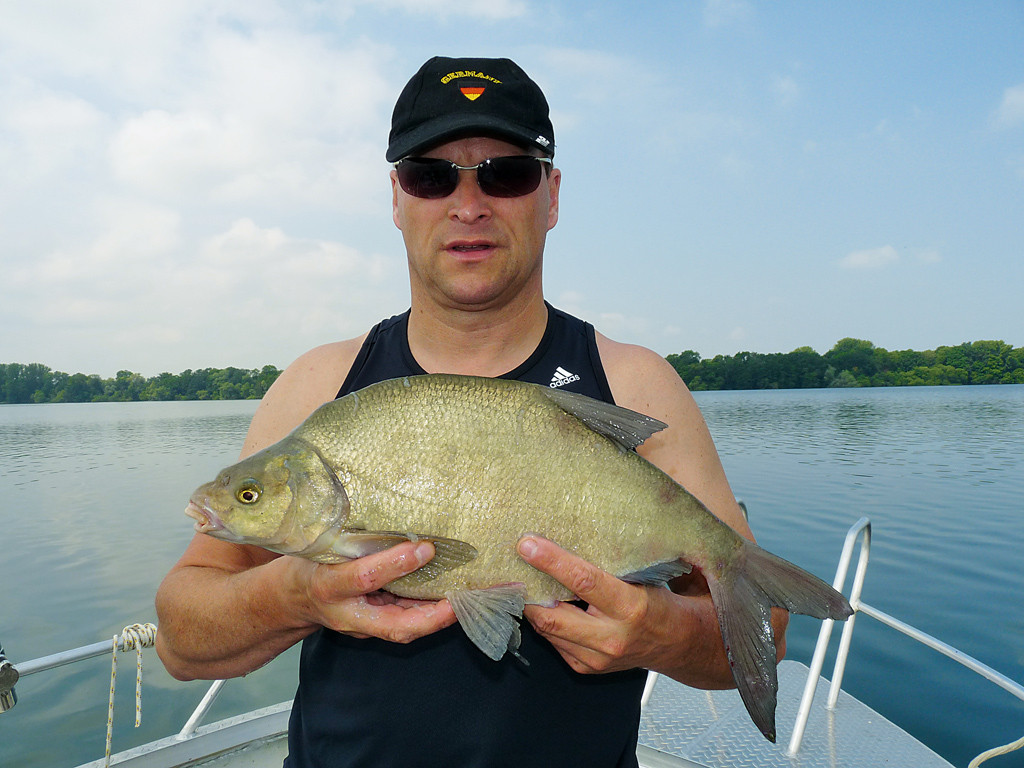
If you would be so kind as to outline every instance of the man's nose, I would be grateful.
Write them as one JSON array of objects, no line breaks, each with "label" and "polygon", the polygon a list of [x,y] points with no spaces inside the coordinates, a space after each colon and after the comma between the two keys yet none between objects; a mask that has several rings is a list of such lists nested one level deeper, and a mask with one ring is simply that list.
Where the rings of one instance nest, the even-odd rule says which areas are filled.
[{"label": "man's nose", "polygon": [[459,182],[455,190],[450,197],[450,216],[467,224],[490,216],[491,212],[490,198],[481,190],[476,178],[476,171],[463,171],[459,170]]}]

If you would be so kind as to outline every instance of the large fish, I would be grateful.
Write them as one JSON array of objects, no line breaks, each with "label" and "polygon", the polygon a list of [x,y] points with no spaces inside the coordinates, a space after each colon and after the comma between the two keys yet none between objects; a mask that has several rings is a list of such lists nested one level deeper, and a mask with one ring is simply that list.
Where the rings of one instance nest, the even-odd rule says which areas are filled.
[{"label": "large fish", "polygon": [[420,569],[387,585],[387,591],[407,598],[448,599],[467,636],[486,654],[496,660],[519,647],[519,619],[525,603],[549,605],[574,597],[563,585],[525,563],[515,551],[522,534],[538,533],[624,580],[659,586],[696,566],[707,580],[738,689],[752,718],[768,739],[775,740],[776,652],[769,618],[772,605],[821,618],[846,619],[852,612],[847,600],[827,584],[736,534],[674,480],[631,450],[666,425],[650,417],[573,393],[515,381],[448,375],[428,375],[383,381],[322,406],[286,438],[228,468],[193,494],[188,511],[200,533],[328,563],[359,557],[407,540],[430,540],[437,555]]}]

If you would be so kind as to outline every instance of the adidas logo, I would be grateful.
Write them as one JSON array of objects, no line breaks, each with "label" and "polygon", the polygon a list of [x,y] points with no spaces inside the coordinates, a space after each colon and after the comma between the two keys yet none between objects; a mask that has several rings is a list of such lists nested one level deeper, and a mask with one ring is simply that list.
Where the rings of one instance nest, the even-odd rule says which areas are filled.
[{"label": "adidas logo", "polygon": [[580,376],[572,373],[559,366],[556,370],[548,387],[554,388],[558,388],[573,382],[580,381]]}]

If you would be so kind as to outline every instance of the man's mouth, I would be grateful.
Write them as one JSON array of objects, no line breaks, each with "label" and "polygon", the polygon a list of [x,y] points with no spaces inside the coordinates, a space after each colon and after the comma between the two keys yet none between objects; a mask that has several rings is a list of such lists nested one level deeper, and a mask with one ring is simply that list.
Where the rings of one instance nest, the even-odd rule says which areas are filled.
[{"label": "man's mouth", "polygon": [[456,253],[468,254],[484,252],[491,250],[495,247],[492,243],[486,242],[456,242],[447,246],[448,250],[452,251]]}]

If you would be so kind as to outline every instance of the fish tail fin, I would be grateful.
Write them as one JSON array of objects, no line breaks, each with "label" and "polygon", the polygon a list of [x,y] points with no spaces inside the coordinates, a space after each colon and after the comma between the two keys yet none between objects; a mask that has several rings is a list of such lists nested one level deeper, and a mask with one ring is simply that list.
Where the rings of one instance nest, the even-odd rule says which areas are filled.
[{"label": "fish tail fin", "polygon": [[751,718],[765,737],[774,743],[776,739],[775,714],[778,687],[774,635],[770,622],[772,606],[819,618],[845,619],[853,613],[845,597],[815,576],[751,543],[746,543],[726,572],[715,576],[708,574],[707,580],[717,612],[724,644],[737,688]]}]

